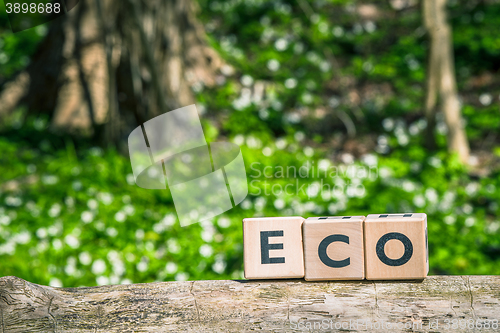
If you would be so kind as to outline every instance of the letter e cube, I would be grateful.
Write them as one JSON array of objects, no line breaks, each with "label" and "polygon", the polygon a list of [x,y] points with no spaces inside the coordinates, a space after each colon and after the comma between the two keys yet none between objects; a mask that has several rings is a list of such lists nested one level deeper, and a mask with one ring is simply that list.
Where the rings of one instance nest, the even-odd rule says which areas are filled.
[{"label": "letter e cube", "polygon": [[243,220],[244,260],[244,269],[245,279],[302,278],[304,275],[304,263],[302,239],[302,226],[304,219],[301,217],[272,217],[268,218],[247,218]]}]

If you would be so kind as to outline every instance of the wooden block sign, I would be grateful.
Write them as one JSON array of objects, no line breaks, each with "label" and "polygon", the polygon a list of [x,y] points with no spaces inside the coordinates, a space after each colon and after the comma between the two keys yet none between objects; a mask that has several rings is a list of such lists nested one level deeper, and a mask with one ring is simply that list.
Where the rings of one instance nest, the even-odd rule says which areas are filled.
[{"label": "wooden block sign", "polygon": [[365,242],[365,261],[366,279],[370,280],[401,279],[421,279],[427,276],[429,268],[428,258],[427,235],[427,216],[423,213],[415,213],[411,214],[369,214],[365,220],[364,240]]},{"label": "wooden block sign", "polygon": [[244,258],[244,274],[247,279],[295,278],[300,278],[304,277],[304,261],[302,239],[302,226],[304,219],[301,217],[273,217],[269,218],[247,218],[243,220]]},{"label": "wooden block sign", "polygon": [[303,233],[305,272],[305,280],[311,281],[318,280],[363,280],[364,278],[363,224],[365,216],[338,216],[336,217],[315,217],[306,219],[303,225]]},{"label": "wooden block sign", "polygon": [[301,217],[284,217],[248,218],[243,220],[244,260],[244,271],[246,279],[303,278],[308,281],[327,280],[377,280],[422,279],[428,275],[429,267],[427,237],[427,216],[423,213],[406,213],[404,214],[371,214],[366,217],[358,216],[314,217],[305,220]]}]

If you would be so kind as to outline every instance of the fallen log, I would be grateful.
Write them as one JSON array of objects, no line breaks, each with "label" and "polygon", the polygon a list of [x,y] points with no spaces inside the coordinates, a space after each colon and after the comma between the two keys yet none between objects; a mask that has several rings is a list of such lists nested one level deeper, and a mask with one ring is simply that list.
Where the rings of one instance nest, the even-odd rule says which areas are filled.
[{"label": "fallen log", "polygon": [[72,288],[56,288],[38,285],[13,276],[0,278],[0,332],[182,332],[186,331],[203,332],[243,332],[253,330],[261,330],[269,332],[308,331],[429,332],[468,332],[472,331],[497,332],[500,318],[500,276],[432,276],[420,281],[307,282],[302,280],[205,281],[171,282]]}]

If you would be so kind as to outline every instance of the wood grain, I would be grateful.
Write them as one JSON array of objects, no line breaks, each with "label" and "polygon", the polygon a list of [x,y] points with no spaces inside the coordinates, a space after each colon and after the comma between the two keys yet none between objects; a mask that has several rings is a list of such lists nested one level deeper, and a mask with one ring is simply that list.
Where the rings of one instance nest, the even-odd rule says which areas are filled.
[{"label": "wood grain", "polygon": [[[315,331],[337,332],[335,325],[363,319],[368,323],[417,324],[416,332],[470,332],[470,328],[444,329],[445,319],[500,320],[500,276],[432,276],[420,281],[382,281],[318,282],[307,282],[303,280],[217,281],[170,282],[78,288],[52,288],[31,283],[16,277],[0,277],[0,332],[170,332],[242,332],[254,330],[262,330],[268,332],[281,332],[298,331],[300,322],[303,331],[307,324],[331,321],[333,329]],[[376,332],[408,332],[404,329],[379,330],[368,327],[358,326],[357,331]],[[439,319],[439,329],[429,329],[429,323]],[[479,330],[486,332],[499,331],[491,328]]]}]

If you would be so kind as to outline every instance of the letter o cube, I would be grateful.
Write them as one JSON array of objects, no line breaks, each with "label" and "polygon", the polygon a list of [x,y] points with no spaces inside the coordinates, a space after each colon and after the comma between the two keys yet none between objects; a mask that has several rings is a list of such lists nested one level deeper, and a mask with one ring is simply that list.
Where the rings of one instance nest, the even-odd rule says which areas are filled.
[{"label": "letter o cube", "polygon": [[427,217],[425,213],[414,213],[412,214],[369,214],[365,220],[365,230],[364,234],[365,246],[366,279],[370,280],[399,279],[422,279],[426,277],[429,271],[427,237]]}]

